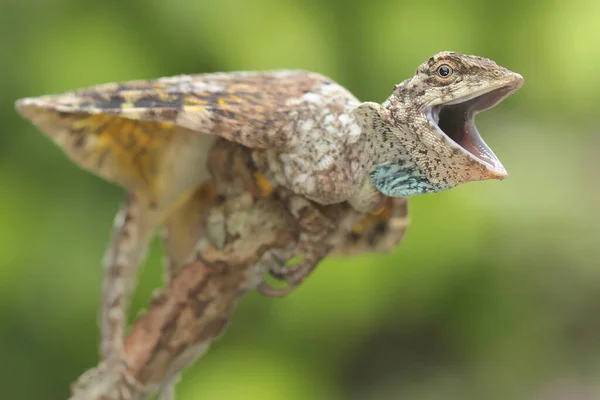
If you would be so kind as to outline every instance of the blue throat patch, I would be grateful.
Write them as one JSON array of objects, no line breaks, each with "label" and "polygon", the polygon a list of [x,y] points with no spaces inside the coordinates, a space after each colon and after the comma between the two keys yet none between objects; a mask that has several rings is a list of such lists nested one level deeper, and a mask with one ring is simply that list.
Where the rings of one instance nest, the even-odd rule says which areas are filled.
[{"label": "blue throat patch", "polygon": [[377,166],[370,176],[372,184],[382,193],[387,196],[394,197],[406,197],[416,195],[437,192],[439,188],[434,187],[422,171],[416,164],[402,160],[396,162]]}]

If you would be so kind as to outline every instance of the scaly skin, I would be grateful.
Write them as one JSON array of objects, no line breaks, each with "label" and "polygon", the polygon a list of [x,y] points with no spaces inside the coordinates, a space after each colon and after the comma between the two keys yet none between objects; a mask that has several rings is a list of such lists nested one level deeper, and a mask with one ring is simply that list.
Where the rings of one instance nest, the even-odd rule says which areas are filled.
[{"label": "scaly skin", "polygon": [[[445,122],[457,121],[468,113],[470,122],[476,113],[492,107],[521,87],[524,81],[521,75],[510,71],[485,58],[449,52],[444,52],[436,55],[420,66],[414,76],[396,86],[391,96],[381,105],[369,102],[361,104],[354,111],[364,132],[371,132],[367,139],[367,148],[373,167],[369,171],[371,182],[378,192],[394,197],[436,192],[449,189],[467,182],[491,179],[502,179],[507,176],[505,169],[493,153],[479,137],[474,125],[467,125],[462,131],[467,132],[460,145],[451,137],[438,128],[436,111],[439,107],[470,99],[475,96],[482,100],[474,110],[456,110],[453,118],[445,118]],[[452,72],[448,77],[439,76],[438,69],[443,66],[449,67]],[[443,112],[438,112],[441,127]],[[471,132],[477,135],[474,141],[470,136]],[[455,128],[450,125],[447,130]],[[477,150],[477,156],[472,153]]]},{"label": "scaly skin", "polygon": [[[248,149],[251,168],[257,168],[268,184],[313,209],[306,215],[329,218],[322,207],[344,204],[365,217],[359,228],[346,230],[346,248],[327,239],[329,230],[320,231],[321,238],[308,230],[300,247],[304,253],[317,252],[291,268],[272,269],[271,273],[296,287],[329,251],[353,252],[388,246],[399,241],[404,231],[406,204],[404,197],[448,189],[470,181],[505,178],[506,172],[492,152],[473,135],[472,115],[495,104],[522,86],[522,77],[483,58],[443,51],[420,66],[414,76],[396,86],[391,96],[382,104],[358,101],[349,91],[322,75],[301,71],[243,72],[207,74],[108,84],[61,94],[19,100],[15,107],[61,147],[78,165],[127,189],[129,198],[115,220],[115,231],[105,259],[105,274],[101,318],[102,356],[111,370],[125,369],[122,339],[129,299],[139,265],[152,234],[163,225],[168,280],[172,280],[205,233],[201,223],[206,203],[212,201],[211,193],[200,189],[211,177],[208,154],[217,137]],[[475,95],[477,103],[472,108],[468,100]],[[300,221],[305,215],[297,214],[293,217]],[[462,122],[461,115],[471,118]]]}]

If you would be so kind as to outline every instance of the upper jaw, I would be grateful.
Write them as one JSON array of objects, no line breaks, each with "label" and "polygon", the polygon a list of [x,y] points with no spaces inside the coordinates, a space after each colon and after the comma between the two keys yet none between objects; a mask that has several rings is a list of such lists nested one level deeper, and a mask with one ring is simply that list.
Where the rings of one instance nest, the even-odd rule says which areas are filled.
[{"label": "upper jaw", "polygon": [[501,88],[506,89],[506,94],[498,98],[498,100],[490,107],[488,109],[499,103],[507,97],[519,89],[523,84],[524,80],[520,74],[511,72],[507,79],[499,82],[491,83],[462,97],[438,104],[439,105],[451,105],[461,103]]},{"label": "upper jaw", "polygon": [[429,106],[425,111],[428,118],[439,133],[449,139],[451,143],[468,157],[483,165],[494,178],[502,179],[508,175],[507,171],[493,152],[484,142],[474,124],[474,117],[477,113],[492,108],[521,87],[524,79],[518,74],[512,73],[506,81],[496,83],[453,100],[446,102]]}]

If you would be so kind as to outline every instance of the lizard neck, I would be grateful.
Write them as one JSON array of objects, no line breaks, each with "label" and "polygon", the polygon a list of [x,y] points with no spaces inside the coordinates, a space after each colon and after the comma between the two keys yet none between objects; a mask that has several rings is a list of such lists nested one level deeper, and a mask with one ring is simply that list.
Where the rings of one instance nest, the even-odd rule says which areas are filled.
[{"label": "lizard neck", "polygon": [[385,201],[386,196],[381,192],[375,188],[371,181],[370,174],[373,170],[377,159],[374,145],[380,141],[372,136],[374,133],[357,122],[353,114],[353,119],[356,129],[360,129],[360,135],[355,143],[350,144],[350,150],[351,170],[359,171],[353,174],[356,178],[356,190],[348,201],[352,208],[361,213],[368,214],[376,211],[382,207]]},{"label": "lizard neck", "polygon": [[386,117],[373,122],[367,136],[367,149],[370,157],[373,161],[369,173],[369,180],[374,188],[385,195],[392,197],[406,197],[419,194],[431,193],[444,189],[444,187],[432,183],[418,163],[414,156],[415,152],[424,154],[428,152],[416,136],[427,135],[428,123],[421,114],[416,111],[416,107],[410,107],[411,99],[406,95],[402,100],[404,112],[398,115],[391,116],[388,111],[398,99],[389,98],[381,106],[379,113]]},{"label": "lizard neck", "polygon": [[355,194],[350,202],[355,209],[373,211],[385,196],[394,197],[406,197],[414,195],[434,192],[444,189],[443,185],[432,183],[417,162],[414,154],[428,151],[416,137],[422,134],[428,134],[422,129],[427,129],[427,121],[424,116],[419,114],[416,107],[409,107],[410,99],[404,99],[404,107],[403,112],[392,116],[390,110],[392,100],[388,99],[383,104],[371,103],[363,103],[355,109],[354,113],[361,128],[361,136],[354,147],[355,157],[364,172],[358,185],[359,189]]},{"label": "lizard neck", "polygon": [[374,146],[373,154],[374,162],[369,174],[369,178],[371,183],[375,188],[386,196],[395,197],[407,197],[420,194],[433,193],[444,189],[444,187],[433,183],[409,152],[409,148],[418,151],[421,146],[415,141],[410,140],[412,135],[408,134],[401,136],[407,140],[403,143],[388,138],[393,135],[388,135],[384,132],[378,132],[374,135],[372,140],[378,143]]}]

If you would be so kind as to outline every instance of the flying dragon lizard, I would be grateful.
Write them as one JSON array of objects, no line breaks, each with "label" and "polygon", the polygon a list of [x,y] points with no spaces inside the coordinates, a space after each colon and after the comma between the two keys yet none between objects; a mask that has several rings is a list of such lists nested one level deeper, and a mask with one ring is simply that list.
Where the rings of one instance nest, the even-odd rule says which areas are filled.
[{"label": "flying dragon lizard", "polygon": [[[379,249],[371,236],[380,233],[378,241],[394,246],[402,237],[407,197],[446,190],[467,182],[506,178],[507,171],[481,137],[474,123],[475,114],[493,107],[523,86],[523,77],[485,58],[452,52],[440,52],[418,67],[413,77],[398,84],[384,103],[362,102],[337,83],[315,72],[285,70],[281,71],[213,73],[106,84],[56,95],[20,99],[15,108],[49,137],[78,165],[127,189],[127,198],[115,219],[113,236],[104,260],[103,304],[101,311],[101,352],[104,363],[117,369],[124,363],[123,337],[130,294],[135,284],[136,273],[152,235],[161,227],[167,255],[167,273],[172,279],[194,252],[198,241],[208,234],[213,243],[224,245],[227,240],[217,229],[203,230],[207,216],[202,206],[217,195],[205,185],[218,173],[222,176],[241,169],[249,171],[262,188],[282,198],[298,227],[296,247],[272,255],[277,261],[269,272],[290,285],[284,292],[261,283],[258,288],[265,294],[279,295],[300,284],[327,254]],[[331,210],[341,207],[364,219],[342,227]],[[221,185],[220,197],[228,196],[227,185]],[[396,229],[389,228],[395,215],[398,219]],[[232,156],[242,150],[243,158]]]}]

